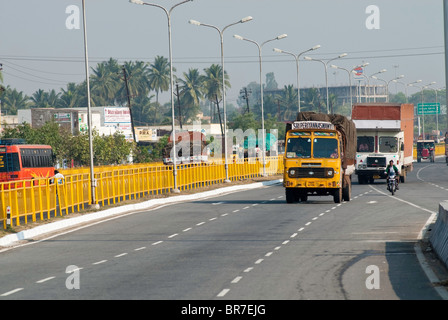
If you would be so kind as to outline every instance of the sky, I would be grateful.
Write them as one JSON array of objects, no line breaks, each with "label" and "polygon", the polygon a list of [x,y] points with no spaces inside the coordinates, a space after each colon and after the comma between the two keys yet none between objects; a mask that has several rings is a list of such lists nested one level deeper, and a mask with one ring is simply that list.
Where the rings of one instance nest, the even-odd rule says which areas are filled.
[{"label": "sky", "polygon": [[[225,68],[232,86],[226,93],[228,103],[236,104],[241,89],[253,81],[259,83],[260,74],[258,48],[254,43],[233,38],[236,34],[261,44],[282,34],[288,34],[285,39],[270,41],[262,46],[262,78],[264,82],[266,73],[273,72],[279,88],[296,84],[297,72],[294,58],[290,55],[274,52],[274,47],[297,54],[319,44],[319,49],[300,56],[300,88],[325,86],[325,70],[322,62],[302,60],[305,55],[325,62],[343,53],[348,56],[330,62],[348,70],[362,63],[369,63],[364,72],[368,77],[383,69],[388,71],[378,75],[380,85],[402,74],[401,82],[407,84],[422,79],[421,86],[436,82],[431,88],[445,88],[443,0],[194,0],[175,7],[171,12],[173,65],[179,78],[192,67],[200,70],[221,62],[221,45],[219,32],[213,28],[188,24],[191,19],[215,26],[220,30],[248,16],[253,17],[252,21],[232,25],[223,32],[223,41]],[[39,89],[61,91],[70,82],[80,83],[85,80],[82,0],[0,0],[0,61],[3,65],[3,83],[31,95]],[[99,62],[113,58],[120,62],[138,60],[152,63],[157,55],[169,57],[167,14],[159,7],[132,4],[127,0],[85,0],[89,65],[93,69]],[[328,86],[348,85],[348,75],[346,71],[328,68]],[[169,9],[181,0],[158,0],[153,3]],[[405,84],[396,84],[389,88],[391,93],[404,92]],[[408,87],[408,94],[416,93],[420,88]],[[169,102],[169,93],[161,96],[161,102]]]}]

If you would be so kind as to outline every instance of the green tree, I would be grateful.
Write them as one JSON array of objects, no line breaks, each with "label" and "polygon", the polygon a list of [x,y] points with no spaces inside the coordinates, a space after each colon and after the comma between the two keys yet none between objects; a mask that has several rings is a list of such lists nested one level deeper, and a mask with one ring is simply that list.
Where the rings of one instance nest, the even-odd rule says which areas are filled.
[{"label": "green tree", "polygon": [[181,121],[184,123],[195,119],[200,109],[200,101],[203,96],[203,81],[204,77],[200,75],[198,69],[189,69],[188,73],[183,72],[184,79],[179,79],[180,85],[180,89],[181,111],[183,120]]},{"label": "green tree", "polygon": [[29,109],[29,103],[30,99],[27,95],[20,91],[20,92],[15,89],[10,88],[8,85],[2,97],[2,111],[6,114],[13,115],[17,115],[17,109]]}]

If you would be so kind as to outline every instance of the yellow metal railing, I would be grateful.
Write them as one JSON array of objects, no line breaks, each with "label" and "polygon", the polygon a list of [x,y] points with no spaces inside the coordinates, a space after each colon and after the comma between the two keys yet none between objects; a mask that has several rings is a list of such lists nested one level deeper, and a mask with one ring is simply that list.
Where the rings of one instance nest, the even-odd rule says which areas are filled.
[{"label": "yellow metal railing", "polygon": [[[3,228],[8,228],[8,222],[16,226],[67,214],[84,210],[91,200],[90,168],[73,168],[59,171],[65,176],[63,184],[52,183],[51,179],[36,179],[32,181],[17,181],[0,183],[0,223],[3,223]],[[174,181],[172,167],[160,164],[147,164],[94,167],[94,173],[96,182],[95,197],[97,203],[103,206],[117,203],[131,199],[137,199],[147,195],[157,195],[169,192],[174,186]],[[177,166],[177,181],[179,190],[184,191],[212,185],[224,181],[226,177],[224,160],[204,163],[181,164]],[[228,165],[229,179],[234,181],[262,176],[263,172],[262,162],[255,159],[230,160]],[[283,156],[266,157],[266,175],[273,175],[283,172]],[[7,216],[8,210],[11,216]]]}]

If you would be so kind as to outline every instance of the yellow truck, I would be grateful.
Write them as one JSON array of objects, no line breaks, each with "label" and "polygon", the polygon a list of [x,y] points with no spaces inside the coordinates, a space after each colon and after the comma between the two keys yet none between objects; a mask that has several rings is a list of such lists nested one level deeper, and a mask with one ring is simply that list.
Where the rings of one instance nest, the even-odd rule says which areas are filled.
[{"label": "yellow truck", "polygon": [[292,203],[297,201],[306,202],[309,196],[333,196],[334,203],[339,203],[343,201],[350,201],[351,193],[351,176],[355,169],[356,145],[356,128],[354,122],[344,116],[335,114],[326,114],[310,112],[299,112],[296,121],[287,124],[285,142],[284,165],[283,185],[286,193],[286,203]]}]

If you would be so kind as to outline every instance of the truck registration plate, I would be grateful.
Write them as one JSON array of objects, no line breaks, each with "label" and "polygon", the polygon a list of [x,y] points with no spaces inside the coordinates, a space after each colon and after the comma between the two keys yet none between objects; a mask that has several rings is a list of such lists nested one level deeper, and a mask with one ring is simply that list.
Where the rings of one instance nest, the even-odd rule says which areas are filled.
[{"label": "truck registration plate", "polygon": [[378,175],[374,175],[373,177],[374,179],[378,179],[381,177]]}]

